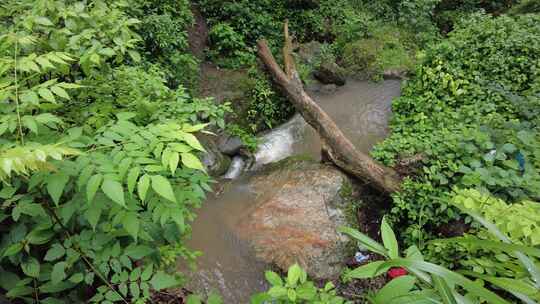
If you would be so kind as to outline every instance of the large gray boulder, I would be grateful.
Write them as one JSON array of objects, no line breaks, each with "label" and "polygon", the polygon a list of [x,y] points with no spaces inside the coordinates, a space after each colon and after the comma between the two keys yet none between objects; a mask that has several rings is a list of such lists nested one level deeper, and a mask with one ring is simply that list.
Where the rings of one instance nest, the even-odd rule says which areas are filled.
[{"label": "large gray boulder", "polygon": [[294,263],[299,263],[311,277],[318,279],[336,278],[340,274],[346,255],[347,238],[337,232],[337,227],[347,225],[345,210],[345,201],[341,195],[343,187],[350,187],[350,182],[346,176],[334,167],[309,161],[287,159],[262,170],[250,180],[250,186],[257,192],[259,199],[238,226],[239,235],[250,243],[259,258],[264,262],[274,264],[284,270]]}]

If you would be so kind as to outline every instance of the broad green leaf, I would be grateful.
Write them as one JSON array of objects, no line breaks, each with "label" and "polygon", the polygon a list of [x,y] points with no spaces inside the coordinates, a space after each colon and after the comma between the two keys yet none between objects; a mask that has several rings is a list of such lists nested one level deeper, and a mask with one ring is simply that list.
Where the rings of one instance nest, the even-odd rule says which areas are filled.
[{"label": "broad green leaf", "polygon": [[202,304],[202,298],[200,296],[196,295],[189,295],[187,299],[186,304]]},{"label": "broad green leaf", "polygon": [[174,175],[179,163],[179,153],[172,152],[168,161],[168,164],[172,174]]},{"label": "broad green leaf", "polygon": [[45,26],[52,26],[54,25],[50,20],[49,18],[45,17],[35,17],[34,20],[35,23]]},{"label": "broad green leaf", "polygon": [[398,258],[399,256],[399,252],[397,240],[393,231],[389,224],[387,223],[386,218],[384,216],[381,225],[381,230],[382,238],[384,246],[388,251],[389,257],[392,258]]},{"label": "broad green leaf", "polygon": [[190,153],[181,153],[182,161],[182,162],[186,167],[203,171],[205,171],[203,164],[201,162],[194,154]]},{"label": "broad green leaf", "polygon": [[183,140],[190,146],[195,149],[201,151],[205,151],[204,149],[198,140],[193,134],[187,133],[183,133],[182,136]]},{"label": "broad green leaf", "polygon": [[54,261],[60,258],[65,255],[65,251],[64,247],[59,244],[55,243],[57,244],[53,244],[49,250],[47,252],[44,258],[45,261]]},{"label": "broad green leaf", "polygon": [[57,284],[64,280],[66,276],[65,270],[67,266],[67,262],[59,262],[54,265],[51,274],[51,280],[53,284]]},{"label": "broad green leaf", "polygon": [[142,281],[146,281],[149,280],[153,272],[153,264],[148,264],[150,265],[146,265],[141,275],[141,279]]},{"label": "broad green leaf", "polygon": [[103,176],[100,174],[96,174],[91,177],[88,181],[86,191],[87,196],[87,200],[90,204],[94,198],[96,193],[100,186],[103,179]]},{"label": "broad green leaf", "polygon": [[143,258],[151,254],[155,251],[154,249],[148,246],[140,245],[131,245],[126,248],[124,254],[136,260],[142,259]]},{"label": "broad green leaf", "polygon": [[70,98],[69,94],[61,87],[59,86],[52,86],[50,89],[52,92],[58,96],[63,98],[69,100]]},{"label": "broad green leaf", "polygon": [[54,96],[51,92],[51,91],[45,88],[41,88],[38,90],[38,94],[47,101],[48,101],[52,103],[56,103],[56,100]]},{"label": "broad green leaf", "polygon": [[33,91],[28,91],[23,94],[22,94],[20,98],[23,103],[27,103],[36,105],[39,104],[39,96]]},{"label": "broad green leaf", "polygon": [[137,180],[139,176],[141,170],[140,167],[133,167],[129,172],[127,176],[127,179],[128,193],[132,194],[134,190],[136,185]]},{"label": "broad green leaf", "polygon": [[66,175],[62,173],[58,173],[56,174],[51,175],[48,179],[47,186],[47,190],[49,194],[53,200],[56,205],[58,205],[63,192],[66,185],[69,180],[69,176]]},{"label": "broad green leaf", "polygon": [[176,202],[176,197],[175,197],[173,189],[169,181],[169,180],[162,176],[158,175],[155,175],[151,177],[152,185],[152,189],[158,194],[169,201]]},{"label": "broad green leaf", "polygon": [[377,261],[364,265],[360,266],[351,271],[344,273],[344,280],[349,281],[347,280],[354,279],[363,279],[372,278],[380,275],[386,272],[390,267],[383,268],[379,268],[385,261]]},{"label": "broad green leaf", "polygon": [[101,188],[105,195],[113,201],[118,204],[125,207],[124,192],[124,190],[122,186],[119,182],[113,180],[105,179],[103,183]]},{"label": "broad green leaf", "polygon": [[279,299],[283,297],[287,296],[287,288],[280,286],[273,286],[268,290],[268,294],[273,298],[275,299]]},{"label": "broad green leaf", "polygon": [[131,282],[129,285],[129,289],[131,294],[134,299],[138,299],[140,296],[140,290],[138,282]]},{"label": "broad green leaf", "polygon": [[8,298],[12,298],[24,296],[32,294],[34,292],[34,288],[33,288],[26,286],[17,286],[12,289],[9,290],[6,294],[6,295]]},{"label": "broad green leaf", "polygon": [[144,203],[146,196],[147,192],[150,185],[150,176],[146,174],[139,179],[139,180],[137,184],[137,188],[138,194],[142,202],[143,201]]},{"label": "broad green leaf", "polygon": [[150,283],[155,290],[161,290],[177,286],[181,283],[173,276],[169,275],[162,271],[158,271],[152,278],[150,281]]},{"label": "broad green leaf", "polygon": [[223,304],[223,302],[220,296],[216,294],[212,293],[208,296],[207,303],[208,304]]},{"label": "broad green leaf", "polygon": [[287,282],[289,286],[295,286],[302,275],[303,270],[301,268],[298,264],[293,264],[288,270],[287,278]]},{"label": "broad green leaf", "polygon": [[25,274],[29,276],[29,277],[38,278],[40,273],[40,264],[38,260],[32,257],[25,261],[21,264],[21,268]]},{"label": "broad green leaf", "polygon": [[468,245],[473,245],[479,248],[498,250],[510,253],[517,251],[524,253],[531,256],[540,258],[540,249],[530,246],[521,245],[517,244],[511,244],[502,242],[479,239],[478,237],[468,236],[466,237],[459,237],[444,239],[439,239],[431,241],[431,243],[456,243]]},{"label": "broad green leaf", "polygon": [[438,292],[438,293],[442,300],[444,304],[457,304],[457,301],[454,296],[452,290],[446,281],[440,277],[436,275],[432,274],[431,276],[432,280],[432,284]]},{"label": "broad green leaf", "polygon": [[183,126],[183,131],[191,133],[199,131],[203,129],[210,124],[206,123],[204,124],[191,125],[187,124]]},{"label": "broad green leaf", "polygon": [[486,300],[491,304],[509,304],[509,302],[505,300],[498,295],[466,278],[462,275],[447,269],[441,266],[422,261],[399,258],[390,260],[382,264],[380,267],[404,267],[422,271],[439,276],[440,277],[448,282],[451,282],[460,286],[464,289],[473,294]]},{"label": "broad green leaf", "polygon": [[1,256],[10,256],[14,255],[18,253],[23,249],[24,245],[21,243],[16,243],[12,245],[11,245],[5,250],[3,255]]},{"label": "broad green leaf", "polygon": [[416,281],[416,277],[405,275],[407,276],[402,276],[394,279],[389,282],[381,289],[376,293],[375,299],[377,303],[386,303],[390,302],[392,298],[408,294],[412,290],[414,286]]},{"label": "broad green leaf", "polygon": [[25,127],[29,129],[32,133],[37,134],[38,134],[38,127],[35,119],[31,116],[25,116],[23,117],[22,118],[22,122]]},{"label": "broad green leaf", "polygon": [[84,279],[84,275],[81,273],[77,273],[73,275],[69,278],[70,283],[71,282],[77,284],[83,281]]},{"label": "broad green leaf", "polygon": [[497,286],[510,292],[518,293],[529,296],[533,296],[540,291],[532,285],[522,280],[514,279],[510,278],[496,277],[481,274],[471,271],[460,271],[460,273],[487,281]]},{"label": "broad green leaf", "polygon": [[389,255],[387,249],[377,242],[366,235],[354,229],[347,227],[338,227],[338,231],[346,234],[360,242],[364,247],[373,252],[388,257]]},{"label": "broad green leaf", "polygon": [[136,241],[138,236],[139,230],[139,220],[136,213],[132,212],[128,212],[124,217],[122,221],[122,225],[126,230],[135,240]]},{"label": "broad green leaf", "polygon": [[276,273],[272,271],[266,271],[265,273],[265,277],[268,282],[273,286],[283,286],[283,281],[280,276]]}]

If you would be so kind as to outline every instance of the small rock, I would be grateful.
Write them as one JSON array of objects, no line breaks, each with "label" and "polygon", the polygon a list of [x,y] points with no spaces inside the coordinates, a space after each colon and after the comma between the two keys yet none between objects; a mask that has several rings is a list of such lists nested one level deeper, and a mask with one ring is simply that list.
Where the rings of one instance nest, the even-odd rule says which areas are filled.
[{"label": "small rock", "polygon": [[244,147],[244,143],[243,142],[239,137],[235,136],[225,136],[221,137],[218,143],[218,148],[221,153],[231,156],[233,156],[239,153],[240,149]]},{"label": "small rock", "polygon": [[398,79],[398,80],[406,78],[406,76],[407,72],[405,70],[393,69],[388,69],[383,72],[383,78],[386,79]]},{"label": "small rock", "polygon": [[230,157],[221,153],[213,139],[208,136],[200,136],[199,139],[201,143],[205,148],[206,151],[200,155],[201,161],[210,175],[213,176],[221,176],[226,172],[230,165],[231,161]]},{"label": "small rock", "polygon": [[345,77],[341,71],[341,68],[337,64],[332,62],[333,63],[323,63],[314,73],[314,77],[322,83],[325,84],[334,84],[338,86],[342,86],[345,85],[346,81]]}]

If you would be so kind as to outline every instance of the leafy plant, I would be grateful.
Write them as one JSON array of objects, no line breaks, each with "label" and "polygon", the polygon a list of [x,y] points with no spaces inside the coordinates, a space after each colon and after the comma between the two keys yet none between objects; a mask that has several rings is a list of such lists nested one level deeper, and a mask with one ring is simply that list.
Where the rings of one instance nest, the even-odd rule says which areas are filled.
[{"label": "leafy plant", "polygon": [[393,102],[392,135],[376,148],[372,155],[391,166],[401,159],[416,155],[422,155],[421,167],[403,183],[402,191],[393,197],[392,220],[403,228],[402,232],[408,244],[417,244],[422,248],[424,241],[436,237],[445,225],[460,218],[459,212],[445,201],[437,200],[432,197],[444,197],[454,187],[486,189],[511,203],[525,199],[536,200],[540,191],[538,163],[538,120],[528,114],[535,113],[538,106],[538,76],[530,72],[537,69],[540,52],[538,40],[538,17],[526,16],[514,19],[504,16],[495,18],[480,14],[469,21],[464,21],[446,40],[431,47],[423,54],[423,63],[417,68],[416,75],[403,90],[403,96]]},{"label": "leafy plant", "polygon": [[259,142],[258,138],[254,134],[249,131],[244,129],[238,125],[234,124],[228,124],[227,127],[227,132],[232,135],[240,138],[244,146],[251,152],[255,152],[257,149]]},{"label": "leafy plant", "polygon": [[274,89],[273,85],[269,77],[256,68],[252,68],[249,72],[250,79],[247,85],[247,97],[250,100],[247,112],[247,120],[253,132],[261,131],[268,128],[272,128],[277,125],[285,121],[293,115],[294,109],[290,103],[284,96]]},{"label": "leafy plant", "polygon": [[[371,278],[383,274],[390,269],[397,267],[407,268],[409,275],[404,275],[394,279],[379,291],[366,298],[372,303],[407,303],[417,301],[436,303],[510,303],[499,295],[484,287],[478,282],[473,281],[467,277],[470,273],[455,272],[438,265],[424,261],[424,258],[416,246],[409,247],[405,252],[405,257],[400,257],[397,240],[394,233],[384,218],[380,229],[384,244],[379,243],[360,232],[350,228],[340,228],[341,231],[360,243],[365,248],[386,258],[386,261],[377,261],[359,267],[344,274],[344,280]],[[538,297],[538,290],[528,280],[472,275],[473,279],[480,279],[490,283],[497,288],[501,288],[514,295],[525,303],[535,303],[530,297]],[[519,250],[536,251],[534,247],[516,246],[500,241],[496,246],[523,258],[522,267],[531,267],[530,259]],[[489,225],[487,220],[480,218],[475,218],[483,224]],[[539,270],[531,270],[532,278],[536,276]],[[497,235],[501,232],[494,230],[489,230]]]},{"label": "leafy plant", "polygon": [[274,303],[302,303],[325,304],[332,304],[351,303],[336,295],[335,287],[330,281],[322,288],[317,288],[313,282],[308,280],[306,272],[297,264],[293,264],[288,270],[287,277],[284,281],[277,273],[268,270],[265,274],[266,279],[272,286],[268,291],[260,294],[254,295],[251,300],[251,304],[261,304],[269,302]]},{"label": "leafy plant", "polygon": [[[141,60],[137,51],[138,35],[132,30],[139,21],[126,15],[128,3],[123,1],[107,2],[98,0],[85,2],[39,1],[24,1],[3,2],[0,9],[0,78],[0,218],[2,233],[0,240],[0,287],[8,298],[28,302],[58,303],[89,302],[109,303],[118,302],[145,303],[153,290],[159,290],[179,285],[178,278],[163,271],[162,247],[184,252],[187,257],[193,256],[183,245],[184,237],[190,233],[189,222],[195,217],[192,210],[200,205],[210,180],[196,154],[204,149],[194,135],[211,123],[222,124],[222,107],[211,107],[203,102],[195,102],[181,89],[173,91],[166,87],[160,73],[152,69],[147,73],[134,65]],[[100,120],[91,120],[91,113],[97,113]],[[154,104],[165,107],[155,112]],[[106,110],[96,111],[105,105]],[[170,112],[165,111],[170,103]]]}]

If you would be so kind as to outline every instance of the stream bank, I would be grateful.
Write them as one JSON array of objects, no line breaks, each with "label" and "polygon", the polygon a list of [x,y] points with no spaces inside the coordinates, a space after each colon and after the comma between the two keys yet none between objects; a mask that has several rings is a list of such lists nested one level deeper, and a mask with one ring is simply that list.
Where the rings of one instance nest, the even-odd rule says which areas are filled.
[{"label": "stream bank", "polygon": [[[335,193],[341,193],[349,179],[332,166],[321,165],[321,144],[317,134],[298,114],[286,123],[261,135],[260,144],[253,157],[253,164],[240,169],[239,156],[233,157],[233,166],[239,177],[233,181],[220,179],[217,189],[198,212],[198,219],[192,224],[193,232],[188,247],[205,253],[197,262],[198,269],[190,274],[191,282],[188,287],[196,292],[205,293],[216,291],[222,295],[226,303],[248,303],[249,295],[265,290],[264,271],[276,265],[284,268],[293,261],[299,261],[310,274],[325,274],[320,279],[335,278],[345,263],[345,249],[334,229],[344,223],[347,206],[327,208],[345,200]],[[388,80],[377,83],[351,80],[331,93],[313,86],[309,93],[320,106],[327,112],[359,150],[366,153],[388,133],[387,126],[391,113],[391,100],[400,95],[400,80]],[[290,156],[295,156],[296,160],[280,162]],[[299,243],[294,235],[308,241]],[[322,209],[323,213],[311,212]],[[329,255],[336,260],[328,259]],[[282,166],[275,165],[278,161]]]}]

